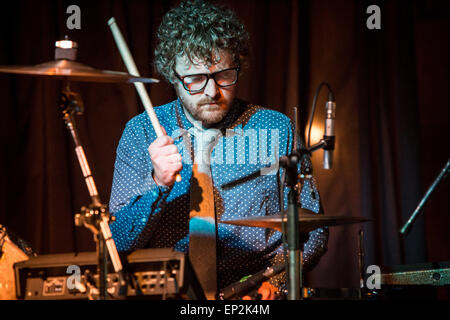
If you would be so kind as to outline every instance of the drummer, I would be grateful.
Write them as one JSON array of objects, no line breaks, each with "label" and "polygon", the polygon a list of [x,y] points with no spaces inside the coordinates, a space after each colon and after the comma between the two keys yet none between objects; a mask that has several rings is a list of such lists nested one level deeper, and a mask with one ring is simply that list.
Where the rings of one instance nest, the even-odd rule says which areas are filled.
[{"label": "drummer", "polygon": [[[139,114],[128,122],[118,145],[110,204],[110,210],[117,220],[110,225],[118,251],[129,251],[142,248],[171,248],[188,254],[207,297],[212,299],[215,292],[247,276],[284,261],[282,236],[280,232],[269,229],[238,226],[219,223],[224,220],[275,214],[287,208],[287,192],[280,198],[281,171],[277,170],[278,157],[288,154],[293,148],[294,130],[290,119],[281,113],[252,104],[236,97],[239,76],[246,66],[249,49],[249,36],[243,25],[231,10],[205,1],[182,1],[179,6],[170,10],[164,17],[157,33],[159,41],[155,50],[155,65],[157,70],[173,87],[177,95],[177,99],[154,109],[166,135],[157,137],[147,113]],[[304,253],[304,271],[312,270],[327,249],[328,232],[325,228],[311,232]],[[305,182],[298,199],[302,207],[319,213],[319,196],[313,179]],[[284,273],[271,278],[258,289],[260,299],[276,299],[285,287],[286,278]],[[311,166],[310,160],[305,158],[305,166]],[[223,185],[234,181],[239,181],[227,187]],[[177,174],[181,176],[181,181],[176,181]]]}]

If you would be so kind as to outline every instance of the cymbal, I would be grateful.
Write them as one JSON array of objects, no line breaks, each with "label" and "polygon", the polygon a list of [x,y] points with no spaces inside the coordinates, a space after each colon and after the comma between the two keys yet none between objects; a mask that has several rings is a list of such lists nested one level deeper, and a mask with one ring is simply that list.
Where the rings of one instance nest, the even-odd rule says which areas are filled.
[{"label": "cymbal", "polygon": [[[371,220],[358,217],[336,216],[331,216],[313,213],[312,211],[301,208],[299,210],[299,232],[310,232],[318,228],[325,227],[359,223],[370,221]],[[282,221],[286,222],[287,218],[281,219],[283,218],[281,213],[277,213],[277,214],[265,216],[255,216],[242,219],[237,219],[221,221],[221,223],[244,226],[268,228],[274,229],[281,232],[282,230]]]},{"label": "cymbal", "polygon": [[54,79],[62,79],[74,81],[95,82],[133,82],[156,83],[160,80],[149,78],[136,77],[124,72],[113,71],[96,69],[75,61],[63,59],[55,60],[32,66],[0,66],[0,73],[6,73],[46,77]]}]

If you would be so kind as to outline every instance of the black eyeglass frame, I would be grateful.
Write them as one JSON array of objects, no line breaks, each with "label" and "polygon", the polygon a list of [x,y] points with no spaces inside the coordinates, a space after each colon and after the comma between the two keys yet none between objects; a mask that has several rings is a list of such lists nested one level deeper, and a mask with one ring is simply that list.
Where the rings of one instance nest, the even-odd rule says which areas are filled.
[{"label": "black eyeglass frame", "polygon": [[[178,73],[174,70],[173,70],[176,77],[180,80],[182,84],[184,89],[190,93],[198,93],[203,91],[207,85],[210,79],[212,78],[217,86],[222,88],[232,86],[236,84],[238,80],[239,76],[240,66],[236,66],[238,67],[234,67],[221,70],[216,72],[210,73],[205,73],[191,74],[183,76],[178,75]],[[190,76],[205,76],[207,77],[207,79],[204,85],[201,89],[193,90],[189,90],[183,79]],[[236,79],[233,83],[225,85],[221,85],[217,83],[216,78],[215,78],[217,74],[230,70],[236,70],[237,72]]]}]

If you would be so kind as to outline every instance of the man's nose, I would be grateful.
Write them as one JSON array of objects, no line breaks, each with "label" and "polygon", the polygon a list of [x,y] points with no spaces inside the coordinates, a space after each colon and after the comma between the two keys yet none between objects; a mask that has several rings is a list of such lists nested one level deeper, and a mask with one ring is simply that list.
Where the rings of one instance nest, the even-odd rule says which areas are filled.
[{"label": "man's nose", "polygon": [[207,84],[204,90],[204,94],[211,97],[215,97],[217,95],[218,91],[218,89],[214,79],[213,78],[209,78]]}]

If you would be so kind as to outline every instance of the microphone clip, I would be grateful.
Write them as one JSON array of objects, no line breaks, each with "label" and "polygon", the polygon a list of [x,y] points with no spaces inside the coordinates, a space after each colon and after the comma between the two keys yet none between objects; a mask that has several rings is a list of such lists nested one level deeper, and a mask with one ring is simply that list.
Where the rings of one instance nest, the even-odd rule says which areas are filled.
[{"label": "microphone clip", "polygon": [[322,149],[325,150],[334,150],[335,146],[335,136],[328,136],[324,135],[322,140],[321,141],[323,144]]}]

